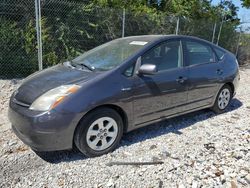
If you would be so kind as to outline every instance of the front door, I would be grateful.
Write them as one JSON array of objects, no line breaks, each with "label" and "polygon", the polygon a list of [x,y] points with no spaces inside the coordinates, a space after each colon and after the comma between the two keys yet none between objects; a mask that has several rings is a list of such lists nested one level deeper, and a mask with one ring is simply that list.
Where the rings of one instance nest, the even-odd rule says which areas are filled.
[{"label": "front door", "polygon": [[135,125],[138,125],[159,119],[179,112],[183,110],[183,106],[187,103],[187,69],[183,65],[183,60],[182,46],[180,40],[169,40],[159,44],[151,49],[147,52],[141,57],[141,64],[154,64],[158,67],[158,72],[153,75],[137,75],[135,79],[135,86],[133,90],[134,94],[134,115]]}]

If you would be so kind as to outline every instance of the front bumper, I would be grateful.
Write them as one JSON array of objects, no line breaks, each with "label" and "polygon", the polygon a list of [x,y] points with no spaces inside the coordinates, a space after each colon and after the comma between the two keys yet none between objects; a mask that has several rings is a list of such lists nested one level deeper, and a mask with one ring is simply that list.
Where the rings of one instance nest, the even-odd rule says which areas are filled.
[{"label": "front bumper", "polygon": [[8,113],[9,119],[12,125],[12,129],[19,139],[36,151],[50,151],[71,149],[73,144],[73,137],[75,128],[78,123],[79,119],[76,114],[70,113],[61,113],[54,111],[47,112],[43,112],[43,113],[30,110],[26,107],[23,107],[15,104],[11,99]]}]

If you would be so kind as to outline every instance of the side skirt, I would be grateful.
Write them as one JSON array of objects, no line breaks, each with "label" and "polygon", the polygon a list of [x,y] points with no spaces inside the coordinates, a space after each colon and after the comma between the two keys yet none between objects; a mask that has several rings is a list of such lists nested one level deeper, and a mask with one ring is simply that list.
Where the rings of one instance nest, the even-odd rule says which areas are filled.
[{"label": "side skirt", "polygon": [[154,123],[159,122],[175,117],[186,114],[200,110],[212,107],[211,105],[206,105],[201,107],[200,107],[178,113],[177,113],[167,116],[156,119],[151,120],[140,124],[137,124],[133,126],[128,126],[131,128],[126,131],[129,132],[136,129],[149,125]]}]

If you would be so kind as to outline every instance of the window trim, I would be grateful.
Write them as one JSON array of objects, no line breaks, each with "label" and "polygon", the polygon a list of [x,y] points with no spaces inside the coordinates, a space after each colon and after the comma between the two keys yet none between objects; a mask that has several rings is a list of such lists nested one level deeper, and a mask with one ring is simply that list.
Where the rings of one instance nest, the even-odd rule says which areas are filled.
[{"label": "window trim", "polygon": [[[217,61],[220,62],[224,60],[225,58],[226,52],[220,48],[215,46],[212,47],[216,57]],[[222,58],[221,60],[216,52],[216,50],[218,50],[224,53]]]},{"label": "window trim", "polygon": [[[133,77],[134,75],[136,65],[136,61],[135,63],[132,64],[132,63],[123,70],[125,71],[122,71],[122,75],[126,77],[127,78]],[[129,76],[124,73],[131,67],[132,67],[132,72],[130,76],[129,74]]]},{"label": "window trim", "polygon": [[[218,63],[218,59],[214,50],[212,46],[208,43],[198,40],[192,39],[188,39],[184,38],[183,40],[182,38],[184,49],[184,55],[185,61],[184,66],[187,67],[194,67],[203,65],[208,64]],[[214,61],[212,62],[207,62],[203,63],[195,64],[190,65],[189,59],[189,55],[188,55],[189,53],[187,47],[187,42],[193,42],[206,46],[210,48],[213,55]]]},{"label": "window trim", "polygon": [[[122,69],[121,73],[124,77],[129,78],[136,76],[139,68],[141,65],[141,56],[138,57],[130,61],[128,65],[124,68]],[[133,70],[131,76],[126,76],[125,73],[127,69],[129,69],[130,66],[133,66]]]},{"label": "window trim", "polygon": [[137,72],[141,65],[141,60],[143,55],[144,55],[154,48],[163,44],[163,43],[177,41],[180,43],[181,55],[181,61],[180,65],[181,65],[180,67],[176,67],[168,69],[160,70],[160,71],[158,70],[156,74],[157,74],[170,71],[177,69],[183,68],[184,66],[184,53],[183,42],[181,38],[175,38],[171,39],[167,39],[156,44],[143,53],[139,58],[138,56],[139,63],[140,65],[138,66],[136,62],[136,66],[137,66],[139,67],[135,67],[134,72],[135,76]]}]

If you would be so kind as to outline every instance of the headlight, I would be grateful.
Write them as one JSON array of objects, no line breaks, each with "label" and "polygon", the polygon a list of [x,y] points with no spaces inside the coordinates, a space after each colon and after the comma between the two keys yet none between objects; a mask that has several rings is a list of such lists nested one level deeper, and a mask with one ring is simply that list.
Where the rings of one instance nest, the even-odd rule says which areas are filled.
[{"label": "headlight", "polygon": [[56,88],[50,90],[45,93],[39,97],[33,102],[29,108],[30,110],[45,111],[49,110],[54,108],[59,104],[69,95],[76,92],[80,87],[81,86],[75,85],[63,85]]}]

